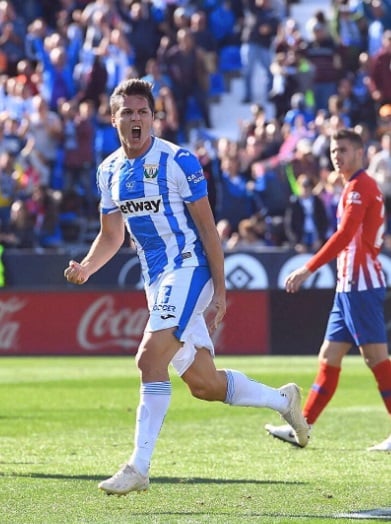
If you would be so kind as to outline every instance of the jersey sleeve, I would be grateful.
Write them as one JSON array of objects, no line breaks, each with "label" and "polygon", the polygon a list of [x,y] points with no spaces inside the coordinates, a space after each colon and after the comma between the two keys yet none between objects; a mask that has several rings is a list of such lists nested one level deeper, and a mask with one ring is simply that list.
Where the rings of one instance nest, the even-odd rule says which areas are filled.
[{"label": "jersey sleeve", "polygon": [[179,149],[174,158],[176,165],[177,165],[179,190],[181,196],[185,202],[193,202],[203,197],[207,196],[207,182],[201,165],[197,157],[190,152],[184,149]]},{"label": "jersey sleeve", "polygon": [[341,251],[347,247],[357,232],[363,222],[367,207],[368,207],[370,196],[358,178],[350,184],[349,190],[343,195],[344,203],[343,212],[337,230],[311,259],[306,264],[307,269],[314,272],[322,266],[328,263],[337,257]]},{"label": "jersey sleeve", "polygon": [[100,166],[97,171],[96,181],[98,190],[100,195],[100,203],[99,207],[102,214],[109,214],[119,210],[118,208],[112,199],[110,190],[109,189],[109,185],[110,177],[108,172]]}]

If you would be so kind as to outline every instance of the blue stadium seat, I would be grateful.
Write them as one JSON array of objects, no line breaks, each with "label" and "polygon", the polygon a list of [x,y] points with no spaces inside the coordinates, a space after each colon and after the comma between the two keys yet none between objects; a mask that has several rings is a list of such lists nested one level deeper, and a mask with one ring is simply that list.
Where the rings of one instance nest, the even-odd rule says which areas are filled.
[{"label": "blue stadium seat", "polygon": [[240,45],[230,45],[222,48],[219,53],[219,70],[223,76],[224,80],[225,90],[229,91],[230,87],[230,83],[233,78],[237,78],[241,76],[242,68],[242,63],[240,53]]},{"label": "blue stadium seat", "polygon": [[209,81],[210,79],[209,97],[214,100],[218,101],[220,97],[225,91],[225,87],[224,76],[221,72],[217,71],[218,72],[212,73],[210,75]]},{"label": "blue stadium seat", "polygon": [[188,126],[196,125],[203,121],[203,118],[198,104],[195,98],[191,96],[187,99],[186,110],[186,122]]},{"label": "blue stadium seat", "polygon": [[242,67],[240,52],[240,46],[233,45],[229,45],[222,48],[219,53],[219,71],[223,73],[233,73],[240,74]]}]

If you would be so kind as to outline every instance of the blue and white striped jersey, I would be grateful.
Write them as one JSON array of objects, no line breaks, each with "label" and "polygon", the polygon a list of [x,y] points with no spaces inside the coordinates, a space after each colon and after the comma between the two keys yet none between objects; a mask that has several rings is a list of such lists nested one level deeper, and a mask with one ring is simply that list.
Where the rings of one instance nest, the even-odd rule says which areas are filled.
[{"label": "blue and white striped jersey", "polygon": [[107,214],[120,211],[131,237],[134,241],[140,261],[143,277],[146,284],[152,283],[164,272],[182,267],[207,266],[207,260],[195,225],[185,204],[193,202],[207,195],[207,185],[202,168],[196,156],[189,151],[167,141],[154,137],[150,149],[143,155],[134,159],[128,159],[121,148],[116,151],[103,161],[97,170],[97,182],[101,195],[100,209],[102,214]]}]

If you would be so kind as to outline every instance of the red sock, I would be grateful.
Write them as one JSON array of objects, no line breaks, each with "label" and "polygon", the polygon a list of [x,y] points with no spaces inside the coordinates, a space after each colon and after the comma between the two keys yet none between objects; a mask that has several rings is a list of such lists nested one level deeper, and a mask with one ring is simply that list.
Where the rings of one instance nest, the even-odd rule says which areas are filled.
[{"label": "red sock", "polygon": [[391,413],[391,361],[388,359],[381,362],[371,369],[373,373],[377,383],[379,391],[381,395],[387,410],[390,415]]},{"label": "red sock", "polygon": [[337,387],[341,368],[332,366],[322,362],[319,367],[317,375],[305,402],[303,413],[309,424],[313,424],[331,399]]}]

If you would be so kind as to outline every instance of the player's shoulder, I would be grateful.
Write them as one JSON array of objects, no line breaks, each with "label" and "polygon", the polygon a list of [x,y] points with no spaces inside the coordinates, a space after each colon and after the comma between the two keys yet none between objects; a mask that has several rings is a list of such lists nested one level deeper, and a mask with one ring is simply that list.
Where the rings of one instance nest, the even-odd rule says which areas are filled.
[{"label": "player's shoulder", "polygon": [[382,197],[382,194],[377,182],[368,172],[363,170],[358,177],[355,177],[350,185],[350,193],[354,193],[360,196],[360,200],[369,202],[373,200],[379,200],[379,197]]},{"label": "player's shoulder", "polygon": [[173,163],[183,171],[186,173],[194,173],[202,170],[198,157],[189,149],[166,140],[158,138],[155,138],[156,146],[161,152],[166,152],[170,157]]},{"label": "player's shoulder", "polygon": [[371,190],[375,190],[378,186],[376,181],[366,170],[362,170],[359,174],[359,175],[352,178],[350,182],[350,186],[352,187],[359,188],[365,188]]},{"label": "player's shoulder", "polygon": [[108,173],[112,171],[117,163],[123,160],[123,153],[122,148],[119,148],[113,152],[102,161],[98,167],[98,171],[101,173]]},{"label": "player's shoulder", "polygon": [[167,153],[175,159],[182,156],[194,156],[194,154],[187,148],[170,141],[160,138],[154,137],[154,146],[159,150]]}]

